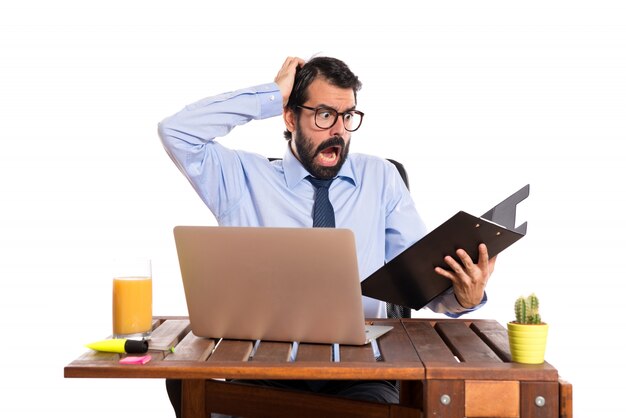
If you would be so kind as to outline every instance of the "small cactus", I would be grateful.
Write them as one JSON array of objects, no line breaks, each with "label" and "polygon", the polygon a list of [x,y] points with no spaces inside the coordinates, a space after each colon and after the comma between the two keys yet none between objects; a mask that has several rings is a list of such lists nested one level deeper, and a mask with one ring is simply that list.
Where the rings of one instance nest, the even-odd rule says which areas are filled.
[{"label": "small cactus", "polygon": [[515,312],[516,322],[520,324],[542,324],[541,318],[539,312],[539,302],[537,297],[534,293],[529,296],[525,298],[520,296],[515,302]]}]

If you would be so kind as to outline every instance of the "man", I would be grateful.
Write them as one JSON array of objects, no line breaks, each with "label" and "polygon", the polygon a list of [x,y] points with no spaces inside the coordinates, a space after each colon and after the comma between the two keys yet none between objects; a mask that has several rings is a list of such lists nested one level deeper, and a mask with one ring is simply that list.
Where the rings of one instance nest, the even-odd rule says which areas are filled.
[{"label": "man", "polygon": [[[425,235],[425,227],[396,168],[385,159],[361,154],[349,154],[352,133],[361,126],[364,114],[357,110],[357,94],[362,84],[343,61],[326,57],[316,57],[307,62],[295,57],[288,57],[273,82],[204,99],[188,106],[159,124],[159,134],[168,153],[215,216],[220,225],[302,227],[316,226],[314,202],[317,190],[326,188],[334,213],[334,221],[327,225],[351,229],[355,235],[360,275],[365,278]],[[484,290],[495,264],[495,258],[489,260],[486,246],[480,244],[477,265],[462,249],[457,252],[462,265],[449,256],[444,259],[451,270],[437,268],[436,272],[452,281],[452,289],[429,304],[431,310],[455,317],[478,308],[487,301]],[[287,148],[282,160],[269,162],[266,157],[247,152],[228,149],[214,139],[225,135],[236,126],[282,114],[286,129]],[[388,382],[358,382],[330,381],[319,385],[305,382],[264,382],[279,385],[283,383],[304,389],[384,402],[398,402],[397,388]],[[366,317],[386,317],[385,303],[364,297],[363,304]],[[170,397],[174,393],[173,382],[168,382]],[[320,180],[333,180],[328,184],[320,186]]]}]

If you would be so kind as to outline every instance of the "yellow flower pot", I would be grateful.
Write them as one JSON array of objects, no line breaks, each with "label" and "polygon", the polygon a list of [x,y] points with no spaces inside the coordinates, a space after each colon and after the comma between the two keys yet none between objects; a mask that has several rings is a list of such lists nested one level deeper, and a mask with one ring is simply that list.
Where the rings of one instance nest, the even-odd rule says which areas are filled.
[{"label": "yellow flower pot", "polygon": [[544,362],[544,358],[548,329],[548,324],[519,324],[511,321],[507,325],[509,340],[509,344],[512,357],[512,361],[519,363],[532,364],[540,364]]}]

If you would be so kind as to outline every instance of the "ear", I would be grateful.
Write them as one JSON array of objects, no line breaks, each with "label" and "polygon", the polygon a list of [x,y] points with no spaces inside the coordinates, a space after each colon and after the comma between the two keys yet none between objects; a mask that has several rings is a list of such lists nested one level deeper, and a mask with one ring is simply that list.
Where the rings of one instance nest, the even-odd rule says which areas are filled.
[{"label": "ear", "polygon": [[293,134],[295,130],[296,124],[296,117],[295,113],[292,109],[284,108],[283,112],[283,116],[286,128],[289,131]]}]

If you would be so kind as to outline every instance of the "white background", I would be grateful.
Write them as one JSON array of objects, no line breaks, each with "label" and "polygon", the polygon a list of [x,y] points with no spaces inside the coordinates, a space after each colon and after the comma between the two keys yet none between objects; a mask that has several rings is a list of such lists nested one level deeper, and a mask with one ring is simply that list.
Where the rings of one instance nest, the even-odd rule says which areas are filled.
[{"label": "white background", "polygon": [[[528,235],[501,255],[488,289],[490,300],[474,317],[511,321],[514,298],[535,291],[542,301],[543,318],[551,325],[546,358],[573,384],[575,417],[609,417],[625,411],[619,386],[624,371],[620,345],[613,340],[624,328],[621,315],[624,249],[626,90],[626,10],[620,1],[415,2],[409,7],[396,2],[237,2],[108,1],[92,7],[81,1],[24,1],[0,5],[0,311],[3,340],[0,416],[107,417],[111,415],[173,417],[161,380],[63,379],[63,367],[87,350],[82,346],[110,333],[110,261],[119,254],[148,255],[153,259],[154,314],[186,315],[171,228],[179,224],[213,225],[215,221],[162,149],[156,130],[157,122],[199,98],[272,80],[286,56],[331,55],[345,60],[364,83],[358,106],[367,114],[362,129],[354,136],[351,150],[399,159],[409,171],[412,195],[430,229],[461,209],[478,215],[529,182],[532,194],[519,208],[518,221],[529,221]],[[282,119],[274,118],[239,127],[223,142],[270,156],[283,155]]]}]

